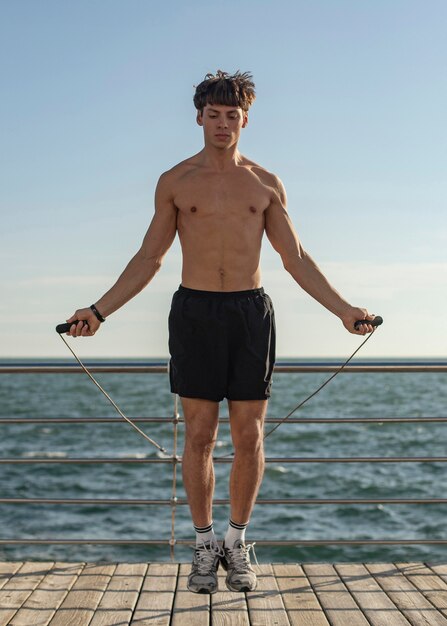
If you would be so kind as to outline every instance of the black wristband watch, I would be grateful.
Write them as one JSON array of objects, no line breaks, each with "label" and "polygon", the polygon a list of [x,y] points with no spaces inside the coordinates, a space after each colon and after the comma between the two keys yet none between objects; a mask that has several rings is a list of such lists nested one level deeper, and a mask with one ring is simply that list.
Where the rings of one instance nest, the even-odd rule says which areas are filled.
[{"label": "black wristband watch", "polygon": [[94,304],[93,303],[90,307],[90,308],[98,320],[98,321],[102,322],[105,322],[106,320],[99,312]]}]

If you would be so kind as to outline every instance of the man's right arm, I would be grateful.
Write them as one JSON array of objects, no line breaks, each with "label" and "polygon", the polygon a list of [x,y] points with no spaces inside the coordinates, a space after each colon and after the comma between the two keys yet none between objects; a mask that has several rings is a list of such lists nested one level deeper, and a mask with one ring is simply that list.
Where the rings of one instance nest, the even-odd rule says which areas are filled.
[{"label": "man's right arm", "polygon": [[[155,194],[155,213],[139,250],[130,261],[114,285],[95,304],[98,311],[105,318],[117,310],[141,291],[152,279],[161,266],[163,258],[172,244],[176,234],[177,224],[177,210],[174,204],[172,188],[172,172],[167,172],[160,177]],[[71,327],[69,334],[73,336],[92,336],[101,325],[90,308],[78,309],[72,317],[66,321],[70,323],[77,319],[87,321],[88,325],[79,324]]]},{"label": "man's right arm", "polygon": [[[339,317],[345,327],[350,333],[362,335],[373,331],[373,327],[365,322],[373,319],[375,315],[370,315],[367,310],[350,305],[329,282],[315,262],[304,249],[289,217],[286,208],[286,195],[285,190],[280,180],[277,178],[271,203],[266,211],[265,228],[267,236],[273,247],[281,256],[284,267],[305,291],[335,315]],[[357,320],[366,320],[358,329],[354,325]]]}]

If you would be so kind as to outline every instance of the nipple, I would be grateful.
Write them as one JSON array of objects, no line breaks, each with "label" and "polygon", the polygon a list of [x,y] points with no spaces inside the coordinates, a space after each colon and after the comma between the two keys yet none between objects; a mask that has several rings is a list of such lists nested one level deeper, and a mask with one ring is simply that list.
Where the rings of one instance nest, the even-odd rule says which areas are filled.
[{"label": "nipple", "polygon": [[194,206],[192,206],[190,210],[192,211],[190,212],[194,212],[193,213],[197,211],[197,208]]},{"label": "nipple", "polygon": [[250,205],[250,210],[252,213],[256,213],[257,211],[257,209],[255,207],[251,206]]}]

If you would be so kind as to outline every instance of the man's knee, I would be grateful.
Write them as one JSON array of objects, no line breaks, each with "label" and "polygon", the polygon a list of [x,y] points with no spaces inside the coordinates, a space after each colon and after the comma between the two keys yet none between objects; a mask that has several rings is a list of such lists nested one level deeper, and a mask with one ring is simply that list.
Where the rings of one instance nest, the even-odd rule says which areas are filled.
[{"label": "man's knee", "polygon": [[234,401],[230,400],[228,404],[229,405],[231,432],[232,440],[236,451],[240,451],[251,455],[257,453],[262,449],[263,445],[264,418],[267,407],[267,401]]},{"label": "man's knee", "polygon": [[187,428],[185,435],[185,447],[197,453],[206,454],[211,454],[215,446],[217,438],[217,433],[215,428]]},{"label": "man's knee", "polygon": [[193,450],[197,452],[210,453],[213,449],[216,442],[218,426],[218,404],[216,403],[203,400],[182,398],[183,407],[185,419],[185,447]]},{"label": "man's knee", "polygon": [[232,428],[232,439],[235,450],[241,452],[249,454],[253,454],[263,449],[263,426],[262,421],[257,420],[251,423]]}]

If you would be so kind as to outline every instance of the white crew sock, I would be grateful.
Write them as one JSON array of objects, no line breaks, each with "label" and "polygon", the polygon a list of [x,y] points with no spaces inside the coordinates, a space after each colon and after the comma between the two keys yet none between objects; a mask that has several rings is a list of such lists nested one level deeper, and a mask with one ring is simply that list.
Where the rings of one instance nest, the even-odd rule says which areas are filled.
[{"label": "white crew sock", "polygon": [[196,546],[202,545],[202,543],[208,543],[212,544],[217,542],[216,535],[215,537],[213,526],[213,521],[211,524],[207,526],[203,527],[199,527],[194,525],[194,529],[196,533]]},{"label": "white crew sock", "polygon": [[224,541],[224,545],[227,547],[233,548],[235,542],[239,541],[245,545],[245,532],[249,522],[244,524],[240,524],[233,522],[230,518],[228,529]]}]

